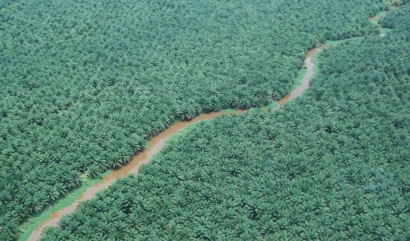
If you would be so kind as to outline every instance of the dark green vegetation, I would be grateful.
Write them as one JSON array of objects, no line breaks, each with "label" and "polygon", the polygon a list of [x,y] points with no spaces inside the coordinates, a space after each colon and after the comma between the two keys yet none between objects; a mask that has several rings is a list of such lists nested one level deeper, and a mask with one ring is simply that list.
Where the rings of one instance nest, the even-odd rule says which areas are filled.
[{"label": "dark green vegetation", "polygon": [[212,0],[190,1],[130,1],[62,1],[0,1],[0,208],[0,240],[14,239],[19,232],[18,225],[27,217],[42,210],[55,200],[81,184],[80,175],[87,172],[92,178],[106,170],[120,166],[129,160],[130,156],[143,148],[147,139],[163,130],[173,121],[192,118],[199,113],[231,107],[240,108],[264,105],[286,94],[296,76],[306,50],[321,44],[326,39],[338,39],[369,34],[378,30],[364,19],[387,7],[379,0],[274,1],[220,1]]},{"label": "dark green vegetation", "polygon": [[[393,29],[399,34],[402,32],[410,32],[409,16],[410,14],[410,5],[408,4],[400,7],[400,11],[395,11],[388,15],[379,22],[383,27]],[[408,42],[410,37],[407,34],[407,40]]]},{"label": "dark green vegetation", "polygon": [[[382,23],[396,28],[384,38],[375,35],[346,43],[324,51],[320,57],[320,70],[306,94],[291,102],[277,112],[263,112],[251,111],[239,116],[225,116],[201,123],[182,138],[171,143],[135,176],[124,178],[89,202],[84,203],[75,213],[62,219],[59,228],[48,229],[43,240],[134,240],[370,240],[410,240],[410,90],[410,51],[409,40],[410,13],[394,13]],[[400,12],[408,11],[408,7],[403,7]],[[400,16],[400,20],[394,21],[395,16]]]}]

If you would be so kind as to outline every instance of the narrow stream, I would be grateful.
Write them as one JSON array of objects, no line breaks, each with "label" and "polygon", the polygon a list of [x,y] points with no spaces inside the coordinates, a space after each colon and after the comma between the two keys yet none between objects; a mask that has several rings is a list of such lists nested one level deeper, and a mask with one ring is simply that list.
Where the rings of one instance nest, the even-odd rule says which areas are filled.
[{"label": "narrow stream", "polygon": [[[392,9],[389,9],[389,10],[381,12],[378,14],[367,18],[368,21],[374,24],[375,24],[379,27],[380,31],[384,30],[384,29],[378,22],[380,18],[384,17],[392,12]],[[380,37],[385,37],[386,35],[386,33],[380,33]],[[401,7],[399,6],[395,6],[394,9],[395,10],[399,9]]]},{"label": "narrow stream", "polygon": [[[58,223],[63,215],[69,214],[73,212],[81,201],[90,200],[98,192],[108,187],[116,180],[130,174],[137,174],[140,166],[149,162],[153,155],[157,154],[164,146],[166,141],[171,135],[176,133],[187,125],[197,122],[211,119],[215,117],[227,113],[219,112],[211,112],[213,113],[204,114],[189,121],[184,121],[178,122],[172,125],[163,132],[153,138],[148,142],[147,149],[142,152],[137,153],[131,160],[129,163],[117,170],[114,170],[99,182],[90,187],[76,199],[74,203],[51,214],[48,219],[39,225],[31,234],[28,239],[30,241],[35,241],[40,239],[41,233],[46,226],[58,226]],[[308,87],[314,73],[313,69],[314,65],[311,60],[312,54],[323,49],[321,48],[316,48],[307,52],[304,66],[308,69],[302,80],[300,85],[295,88],[292,92],[281,99],[276,103],[279,105],[271,110],[276,110],[290,99],[300,96]],[[236,110],[231,113],[239,114],[243,112],[242,110]]]},{"label": "narrow stream", "polygon": [[[83,201],[92,199],[96,193],[110,186],[115,181],[120,178],[124,177],[129,174],[137,174],[141,165],[148,163],[152,156],[161,151],[169,137],[188,125],[194,123],[205,120],[208,120],[223,114],[239,114],[243,112],[243,110],[236,110],[231,112],[215,112],[204,114],[189,121],[184,121],[178,122],[172,125],[163,132],[149,140],[146,150],[138,153],[133,157],[129,163],[117,170],[114,170],[99,182],[90,187],[76,199],[74,203],[53,213],[31,233],[28,239],[30,241],[36,241],[40,239],[41,233],[46,226],[58,226],[58,223],[63,216],[74,212],[80,202]],[[328,46],[323,46],[323,47],[312,49],[307,52],[305,56],[304,66],[308,69],[307,70],[300,84],[289,94],[277,101],[278,106],[270,110],[277,110],[285,103],[289,100],[299,96],[308,88],[314,73],[314,65],[311,59],[313,54],[327,47]],[[371,16],[367,20],[378,25],[376,21],[383,16],[379,15]],[[392,11],[389,10],[382,12],[384,17]],[[379,36],[384,37],[385,33]]]}]

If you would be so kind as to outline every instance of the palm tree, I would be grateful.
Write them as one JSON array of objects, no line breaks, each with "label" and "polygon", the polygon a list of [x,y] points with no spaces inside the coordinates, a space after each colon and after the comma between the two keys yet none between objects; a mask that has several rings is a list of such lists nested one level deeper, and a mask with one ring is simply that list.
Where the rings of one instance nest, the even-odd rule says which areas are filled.
[{"label": "palm tree", "polygon": [[48,198],[48,201],[51,202],[58,198],[60,194],[56,186],[51,186],[45,185],[47,186],[44,186],[42,191],[43,191]]}]

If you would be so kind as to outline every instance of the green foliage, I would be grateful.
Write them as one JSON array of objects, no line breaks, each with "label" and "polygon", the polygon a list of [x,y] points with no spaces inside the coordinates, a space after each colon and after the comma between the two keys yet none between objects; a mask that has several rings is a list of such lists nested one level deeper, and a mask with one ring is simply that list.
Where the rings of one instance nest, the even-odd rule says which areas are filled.
[{"label": "green foliage", "polygon": [[376,28],[366,21],[366,16],[372,16],[386,6],[378,0],[366,0],[286,1],[250,0],[228,1],[211,0],[189,1],[142,0],[109,1],[72,0],[66,1],[6,1],[0,2],[0,139],[0,215],[11,228],[1,228],[1,240],[14,239],[18,233],[15,227],[28,217],[39,212],[80,184],[80,176],[85,173],[94,178],[106,170],[122,166],[134,153],[143,149],[147,140],[178,120],[191,118],[199,113],[227,108],[246,108],[265,105],[285,95],[295,80],[306,50],[322,44],[325,39],[334,40],[377,32]]},{"label": "green foliage", "polygon": [[[410,171],[409,167],[410,155],[410,76],[408,44],[405,40],[410,31],[395,31],[383,38],[376,35],[355,41],[350,41],[325,50],[320,57],[320,70],[307,93],[284,106],[278,111],[251,111],[235,116],[222,116],[196,125],[182,136],[167,145],[164,150],[147,165],[143,166],[138,176],[131,176],[121,179],[108,189],[96,195],[93,200],[83,203],[77,211],[62,220],[59,228],[48,228],[41,240],[75,240],[101,237],[105,239],[160,240],[410,240]],[[403,19],[408,21],[410,17],[408,13]]]},{"label": "green foliage", "polygon": [[380,24],[384,27],[389,28],[396,29],[394,30],[400,33],[401,32],[409,32],[410,30],[410,21],[408,16],[410,13],[410,5],[406,4],[408,5],[401,6],[398,11],[394,11],[390,14],[381,20]]},{"label": "green foliage", "polygon": [[396,6],[400,6],[410,2],[409,0],[382,0],[385,2],[389,4],[390,5]]}]

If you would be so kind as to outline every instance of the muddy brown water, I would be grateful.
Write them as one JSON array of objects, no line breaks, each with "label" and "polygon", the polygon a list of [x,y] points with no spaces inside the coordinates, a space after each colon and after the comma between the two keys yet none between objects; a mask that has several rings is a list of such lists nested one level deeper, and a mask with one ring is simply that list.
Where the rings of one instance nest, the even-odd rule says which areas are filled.
[{"label": "muddy brown water", "polygon": [[[40,239],[41,233],[45,227],[52,226],[58,226],[58,223],[63,216],[74,212],[81,201],[90,200],[98,192],[110,186],[116,180],[130,174],[137,174],[141,165],[148,163],[152,156],[161,151],[164,146],[166,141],[169,137],[188,125],[199,121],[208,120],[223,114],[241,114],[244,110],[236,110],[227,113],[219,112],[215,112],[204,114],[189,121],[178,122],[172,125],[163,132],[149,140],[146,150],[137,154],[124,166],[117,170],[114,170],[99,182],[90,187],[76,199],[74,203],[69,206],[63,208],[56,212],[51,213],[47,220],[40,224],[31,234],[28,239],[30,241],[36,241]],[[277,101],[278,106],[270,109],[272,110],[276,110],[289,100],[299,96],[308,88],[314,73],[314,65],[311,60],[312,54],[328,47],[323,45],[323,47],[311,49],[306,54],[304,64],[307,70],[300,84],[289,94]],[[381,16],[375,15],[366,19],[371,22]],[[390,10],[386,11],[386,15],[392,11]],[[266,110],[269,108],[265,107],[262,109]],[[400,7],[396,7],[397,10]]]},{"label": "muddy brown water", "polygon": [[[163,132],[149,140],[147,147],[147,149],[142,152],[137,153],[126,165],[116,170],[114,170],[99,182],[90,187],[76,199],[74,203],[55,212],[50,214],[49,218],[39,225],[31,234],[28,239],[30,241],[35,241],[40,239],[41,233],[45,227],[52,226],[58,226],[58,223],[63,216],[74,212],[80,202],[92,199],[96,193],[110,186],[116,180],[130,174],[137,174],[141,165],[148,163],[152,156],[161,151],[164,146],[166,141],[171,135],[176,133],[188,125],[197,122],[210,119],[223,114],[239,114],[243,112],[242,110],[237,110],[230,112],[215,112],[204,114],[189,121],[184,121],[178,122],[172,125]],[[314,65],[311,60],[312,54],[323,49],[321,48],[317,48],[307,51],[304,66],[308,69],[302,80],[300,85],[295,88],[289,95],[287,95],[278,101],[278,106],[271,110],[276,110],[290,99],[300,96],[309,87],[309,83],[314,73],[313,69]]]},{"label": "muddy brown water", "polygon": [[[367,18],[367,19],[369,22],[373,22],[382,17],[386,16],[392,12],[391,8],[390,10],[384,11],[384,16],[378,15],[372,16]],[[377,24],[380,30],[381,30],[385,29],[379,24]],[[386,33],[382,33],[381,35],[380,33],[380,37],[385,37],[386,35]],[[395,9],[395,10],[399,9],[400,6],[396,6]]]},{"label": "muddy brown water", "polygon": [[312,54],[321,50],[327,46],[323,46],[325,47],[315,48],[308,51],[307,51],[305,56],[306,58],[304,62],[303,66],[307,68],[307,70],[300,84],[289,94],[280,99],[277,103],[279,107],[285,103],[290,99],[297,97],[303,94],[304,90],[306,90],[309,86],[310,80],[311,80],[314,73],[313,69],[314,65],[311,60]]},{"label": "muddy brown water", "polygon": [[[376,15],[374,16],[369,17],[366,19],[370,22],[371,22],[379,18],[383,17],[384,16]],[[385,13],[385,15],[387,15],[391,13],[391,10],[384,11]],[[395,8],[398,9],[398,7]]]}]

